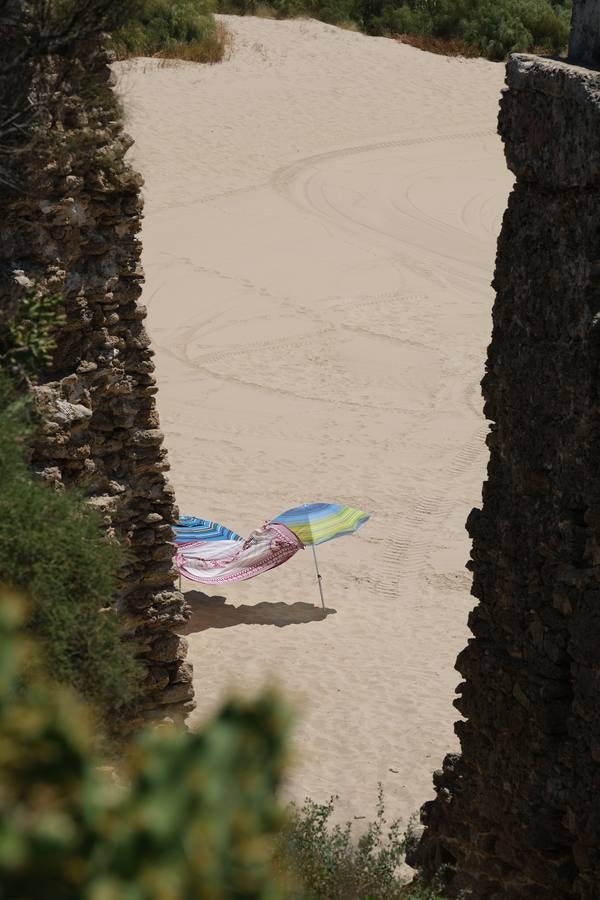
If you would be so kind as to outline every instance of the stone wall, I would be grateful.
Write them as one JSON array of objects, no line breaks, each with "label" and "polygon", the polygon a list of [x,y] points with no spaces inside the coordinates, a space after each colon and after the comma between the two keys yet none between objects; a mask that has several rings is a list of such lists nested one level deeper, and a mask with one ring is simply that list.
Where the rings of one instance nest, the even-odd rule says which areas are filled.
[{"label": "stone wall", "polygon": [[[177,515],[173,491],[164,474],[169,469],[155,405],[156,388],[149,336],[144,329],[145,308],[138,302],[143,281],[138,234],[142,215],[141,178],[123,159],[132,142],[122,130],[120,112],[110,86],[110,59],[94,40],[78,58],[49,60],[41,67],[24,65],[20,78],[31,81],[23,90],[36,102],[35,114],[23,120],[24,141],[14,143],[13,184],[0,186],[0,294],[4,307],[16,304],[28,287],[62,295],[66,319],[57,336],[58,344],[51,368],[33,392],[42,423],[31,462],[37,472],[57,489],[76,486],[99,512],[107,530],[127,548],[127,562],[120,574],[118,609],[125,639],[134,640],[148,669],[140,717],[180,716],[193,706],[190,665],[185,661],[186,641],[173,630],[185,621],[187,610],[182,596],[174,587],[172,523]],[[20,46],[29,27],[26,5],[13,2],[0,39],[0,59],[8,59],[8,44]],[[0,79],[0,96],[10,102],[10,91],[22,89],[13,76],[13,85]]]},{"label": "stone wall", "polygon": [[596,68],[600,67],[600,8],[598,0],[574,0],[573,4],[572,27],[569,49],[569,60],[574,63]]},{"label": "stone wall", "polygon": [[446,865],[451,894],[470,888],[472,900],[567,900],[596,900],[600,895],[600,372],[600,74],[558,62],[517,55],[507,63],[507,89],[501,102],[500,127],[509,166],[517,178],[504,218],[497,254],[492,337],[483,384],[490,456],[481,509],[472,510],[466,526],[472,539],[473,594],[479,601],[468,619],[473,636],[455,666],[463,677],[455,704],[465,719],[455,723],[463,754],[449,756],[434,777],[437,797],[421,809],[425,832],[411,863],[423,865],[429,876]]}]

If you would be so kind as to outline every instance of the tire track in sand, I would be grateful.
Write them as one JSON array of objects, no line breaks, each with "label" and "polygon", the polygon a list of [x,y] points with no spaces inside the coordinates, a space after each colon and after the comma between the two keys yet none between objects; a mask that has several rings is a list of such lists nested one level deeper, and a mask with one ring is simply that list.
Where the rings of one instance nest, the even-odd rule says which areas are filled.
[{"label": "tire track in sand", "polygon": [[[479,266],[475,266],[472,274],[464,270],[473,268],[472,264],[426,244],[415,242],[408,232],[401,237],[384,229],[356,219],[334,204],[321,192],[320,205],[328,207],[324,211],[311,196],[310,181],[302,185],[300,196],[296,194],[294,187],[302,174],[322,163],[380,150],[436,144],[495,136],[496,132],[489,129],[478,129],[443,135],[437,135],[371,143],[314,154],[278,169],[271,178],[271,182],[276,191],[292,205],[301,211],[329,222],[335,217],[337,226],[348,230],[350,234],[370,235],[376,244],[392,243],[395,258],[409,271],[422,278],[445,284],[445,280],[438,270],[437,260],[442,259],[446,269],[459,269],[463,278],[476,284],[479,280]],[[416,212],[412,215],[414,220],[427,224],[427,216]],[[440,222],[440,227],[450,233],[453,226]],[[415,259],[415,253],[425,254],[425,258]],[[401,250],[399,244],[406,248]]]}]

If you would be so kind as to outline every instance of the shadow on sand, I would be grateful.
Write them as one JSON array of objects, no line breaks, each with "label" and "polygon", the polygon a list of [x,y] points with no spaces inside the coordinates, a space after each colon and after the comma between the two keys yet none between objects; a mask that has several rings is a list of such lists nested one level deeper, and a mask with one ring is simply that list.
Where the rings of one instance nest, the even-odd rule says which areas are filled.
[{"label": "shadow on sand", "polygon": [[178,630],[178,634],[186,635],[213,628],[225,628],[243,624],[272,625],[278,627],[320,621],[338,611],[328,608],[324,609],[305,602],[287,604],[283,602],[261,602],[252,606],[247,605],[235,606],[227,603],[226,596],[210,596],[196,590],[186,592],[186,597],[192,608],[191,618]]}]

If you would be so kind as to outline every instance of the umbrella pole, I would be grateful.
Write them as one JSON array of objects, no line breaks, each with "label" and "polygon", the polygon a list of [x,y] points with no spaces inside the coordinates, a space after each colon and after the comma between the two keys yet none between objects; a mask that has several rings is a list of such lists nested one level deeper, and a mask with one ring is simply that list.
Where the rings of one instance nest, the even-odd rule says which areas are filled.
[{"label": "umbrella pole", "polygon": [[311,544],[315,566],[320,595],[323,610],[325,610],[324,599],[322,587],[322,577],[319,571],[318,566],[315,548],[314,544]]}]

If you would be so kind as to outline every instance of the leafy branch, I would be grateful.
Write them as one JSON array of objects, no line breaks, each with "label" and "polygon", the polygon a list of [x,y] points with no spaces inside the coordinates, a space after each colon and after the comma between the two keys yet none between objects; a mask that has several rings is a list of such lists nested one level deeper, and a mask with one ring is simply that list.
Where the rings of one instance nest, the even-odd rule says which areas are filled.
[{"label": "leafy branch", "polygon": [[53,351],[56,347],[56,330],[65,320],[65,315],[61,308],[62,297],[57,294],[44,294],[32,286],[18,301],[15,312],[9,315],[0,316],[0,363],[22,377],[33,377],[51,364]]}]

